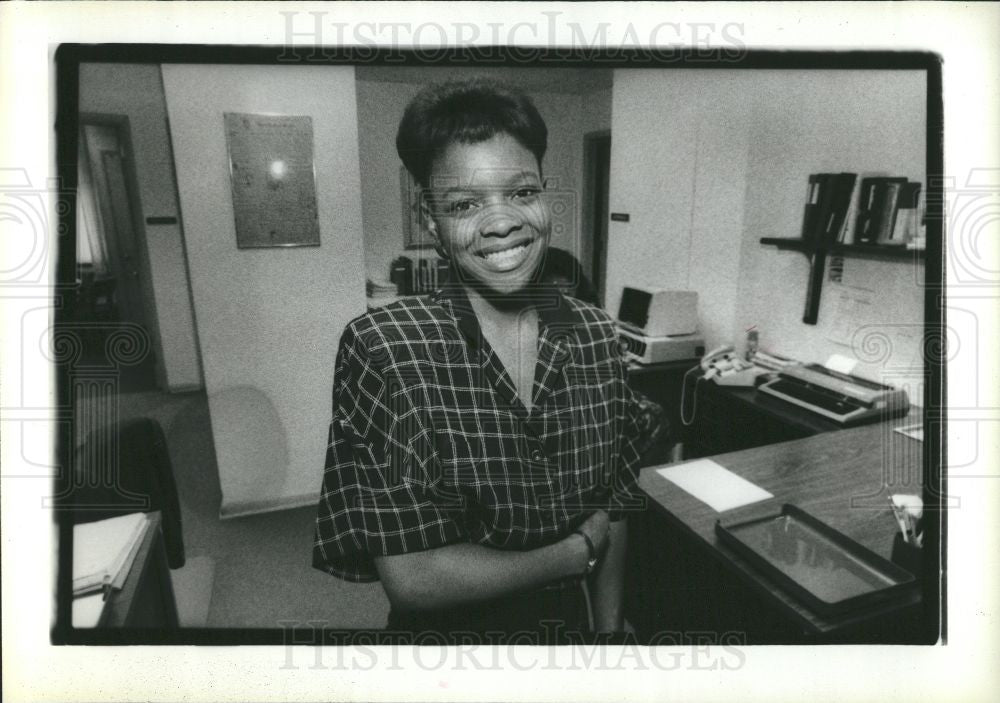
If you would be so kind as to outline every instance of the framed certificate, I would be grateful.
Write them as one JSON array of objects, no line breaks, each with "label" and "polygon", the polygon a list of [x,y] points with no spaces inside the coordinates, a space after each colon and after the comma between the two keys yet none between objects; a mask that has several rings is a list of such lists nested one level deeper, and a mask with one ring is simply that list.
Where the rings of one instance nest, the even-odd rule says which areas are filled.
[{"label": "framed certificate", "polygon": [[319,246],[320,242],[313,160],[313,134],[311,117],[262,114],[224,113],[229,160],[236,235],[238,248]]}]

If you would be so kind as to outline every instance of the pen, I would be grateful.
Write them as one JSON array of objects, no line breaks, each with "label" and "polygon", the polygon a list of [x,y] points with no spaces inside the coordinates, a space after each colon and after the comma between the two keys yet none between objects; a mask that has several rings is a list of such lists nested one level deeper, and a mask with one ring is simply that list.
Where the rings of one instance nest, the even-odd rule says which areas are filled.
[{"label": "pen", "polygon": [[902,512],[907,534],[912,538],[911,541],[915,541],[916,536],[915,529],[912,517],[910,513],[904,508]]},{"label": "pen", "polygon": [[106,601],[112,589],[111,579],[110,575],[105,575],[103,580],[102,587],[103,594],[102,597],[102,601]]},{"label": "pen", "polygon": [[903,518],[900,514],[891,496],[887,496],[893,515],[903,536],[904,543],[909,543],[908,530]]}]

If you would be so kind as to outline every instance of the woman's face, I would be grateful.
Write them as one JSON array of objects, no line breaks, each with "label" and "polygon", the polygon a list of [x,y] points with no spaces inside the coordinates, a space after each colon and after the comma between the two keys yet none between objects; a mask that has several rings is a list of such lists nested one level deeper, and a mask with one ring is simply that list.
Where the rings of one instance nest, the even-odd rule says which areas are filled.
[{"label": "woman's face", "polygon": [[428,226],[442,249],[462,274],[464,280],[493,294],[508,295],[523,291],[530,283],[544,256],[550,233],[550,215],[542,190],[541,175],[534,155],[510,135],[498,134],[489,140],[473,144],[452,143],[432,165],[427,198],[425,202]]}]

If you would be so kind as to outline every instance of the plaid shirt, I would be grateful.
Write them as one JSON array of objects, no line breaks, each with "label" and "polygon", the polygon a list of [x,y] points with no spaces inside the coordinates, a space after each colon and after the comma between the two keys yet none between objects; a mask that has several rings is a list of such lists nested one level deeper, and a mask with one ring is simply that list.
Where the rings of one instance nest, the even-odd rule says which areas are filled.
[{"label": "plaid shirt", "polygon": [[598,507],[607,510],[614,521],[643,506],[635,485],[640,430],[613,323],[602,310],[547,289],[538,297],[539,337],[532,410],[527,412],[497,354],[484,338],[463,289],[449,286],[427,300],[408,298],[364,314],[347,325],[339,345],[334,376],[333,411],[313,554],[314,567],[350,581],[377,581],[372,555],[397,555],[466,541],[506,550],[530,550],[564,539]]}]

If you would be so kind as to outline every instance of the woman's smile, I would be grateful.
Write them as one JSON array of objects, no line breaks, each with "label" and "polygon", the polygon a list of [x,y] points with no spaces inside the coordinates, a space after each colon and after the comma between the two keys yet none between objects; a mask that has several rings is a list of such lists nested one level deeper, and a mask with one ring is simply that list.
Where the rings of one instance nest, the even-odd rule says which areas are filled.
[{"label": "woman's smile", "polygon": [[532,244],[536,243],[534,239],[523,238],[516,241],[492,246],[479,251],[477,255],[485,262],[487,266],[499,272],[506,272],[517,268],[530,258]]}]

